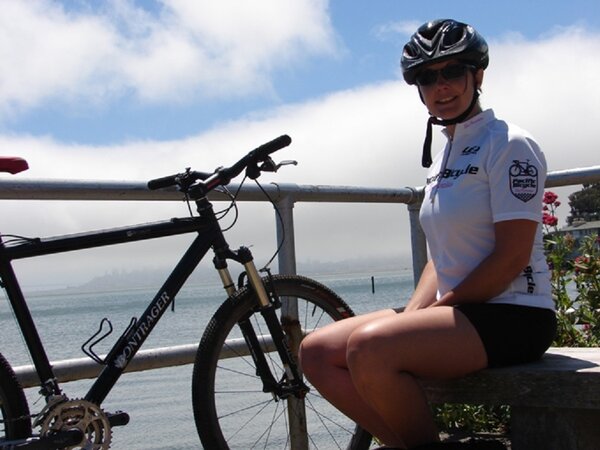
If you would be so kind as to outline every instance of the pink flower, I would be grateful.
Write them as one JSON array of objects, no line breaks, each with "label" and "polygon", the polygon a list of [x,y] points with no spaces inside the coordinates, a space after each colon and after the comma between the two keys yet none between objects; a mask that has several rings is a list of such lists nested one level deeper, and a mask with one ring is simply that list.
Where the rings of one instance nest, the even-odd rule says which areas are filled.
[{"label": "pink flower", "polygon": [[542,221],[544,225],[549,226],[556,226],[558,223],[558,218],[548,213],[544,212],[543,215]]},{"label": "pink flower", "polygon": [[558,199],[558,195],[550,191],[546,191],[544,194],[543,201],[544,204],[552,204]]}]

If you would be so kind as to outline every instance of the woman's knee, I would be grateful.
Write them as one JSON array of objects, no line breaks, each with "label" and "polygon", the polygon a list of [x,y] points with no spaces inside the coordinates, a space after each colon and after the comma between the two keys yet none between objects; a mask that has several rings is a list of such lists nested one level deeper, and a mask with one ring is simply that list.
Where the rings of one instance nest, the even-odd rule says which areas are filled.
[{"label": "woman's knee", "polygon": [[328,365],[331,358],[326,338],[316,333],[312,333],[305,337],[301,342],[298,355],[300,366],[304,374],[310,378],[321,371],[324,365]]},{"label": "woman's knee", "polygon": [[360,328],[353,332],[348,341],[346,356],[346,360],[349,368],[354,377],[359,376],[365,372],[371,372],[373,367],[378,366],[383,363],[382,356],[384,360],[386,355],[382,355],[378,343],[378,333],[370,326],[366,326]]}]

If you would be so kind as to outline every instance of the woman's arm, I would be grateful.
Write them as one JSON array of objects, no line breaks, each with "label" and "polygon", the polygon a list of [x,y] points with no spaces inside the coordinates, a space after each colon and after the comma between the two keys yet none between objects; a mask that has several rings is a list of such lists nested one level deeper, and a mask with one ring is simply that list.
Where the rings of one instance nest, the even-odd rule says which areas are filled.
[{"label": "woman's arm", "polygon": [[462,303],[479,302],[484,302],[502,293],[509,285],[522,271],[528,265],[538,225],[535,221],[524,219],[518,219],[494,223],[495,233],[495,246],[491,254],[480,263],[465,279],[431,306],[454,305]]},{"label": "woman's arm", "polygon": [[416,288],[404,311],[408,311],[420,309],[428,307],[436,301],[437,285],[437,275],[432,261],[430,259],[425,266]]}]

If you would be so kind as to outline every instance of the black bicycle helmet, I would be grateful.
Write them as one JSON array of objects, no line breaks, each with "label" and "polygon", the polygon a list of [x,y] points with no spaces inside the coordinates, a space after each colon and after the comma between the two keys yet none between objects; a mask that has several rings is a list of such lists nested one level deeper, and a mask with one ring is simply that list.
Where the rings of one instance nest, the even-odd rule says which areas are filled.
[{"label": "black bicycle helmet", "polygon": [[404,79],[408,84],[415,85],[415,77],[419,70],[426,64],[441,62],[450,59],[458,59],[475,67],[485,69],[488,65],[489,60],[488,53],[488,45],[482,36],[470,25],[450,19],[439,19],[424,24],[411,36],[410,40],[404,47],[401,59],[401,65]]},{"label": "black bicycle helmet", "polygon": [[[486,69],[489,63],[488,48],[487,44],[483,37],[470,25],[450,19],[439,19],[424,24],[411,36],[410,40],[404,47],[401,59],[401,64],[404,80],[411,85],[416,84],[416,77],[423,66],[433,63],[437,63],[452,59],[456,59],[473,66],[477,69]],[[467,109],[457,117],[444,120],[430,116],[428,121],[422,156],[422,166],[428,168],[432,163],[431,149],[432,135],[432,125],[441,125],[446,126],[460,123],[466,119],[477,103],[479,96],[478,89],[474,88],[473,97]]]}]

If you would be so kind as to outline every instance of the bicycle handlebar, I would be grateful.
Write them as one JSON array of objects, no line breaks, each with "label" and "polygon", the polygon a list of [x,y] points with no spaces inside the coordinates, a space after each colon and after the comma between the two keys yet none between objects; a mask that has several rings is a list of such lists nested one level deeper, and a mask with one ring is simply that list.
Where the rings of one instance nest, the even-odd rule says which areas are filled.
[{"label": "bicycle handlebar", "polygon": [[214,174],[211,173],[191,171],[180,174],[171,175],[150,180],[147,184],[150,190],[155,190],[169,187],[174,186],[179,184],[179,180],[184,177],[192,177],[196,180],[204,180],[208,178]]},{"label": "bicycle handlebar", "polygon": [[243,170],[252,165],[255,165],[268,159],[269,155],[291,144],[291,138],[287,135],[282,135],[254,149],[230,167],[217,169],[215,172],[211,173],[191,171],[189,169],[183,173],[153,179],[148,182],[148,188],[152,190],[178,185],[180,186],[185,183],[189,185],[198,180],[206,181],[206,188],[208,191],[219,185],[226,185],[234,178],[238,176]]},{"label": "bicycle handlebar", "polygon": [[223,177],[227,179],[227,182],[232,179],[238,176],[249,164],[261,162],[267,159],[268,156],[276,151],[288,146],[291,142],[291,138],[287,135],[283,135],[258,147],[250,152],[236,163],[229,168],[223,169],[220,171]]}]

